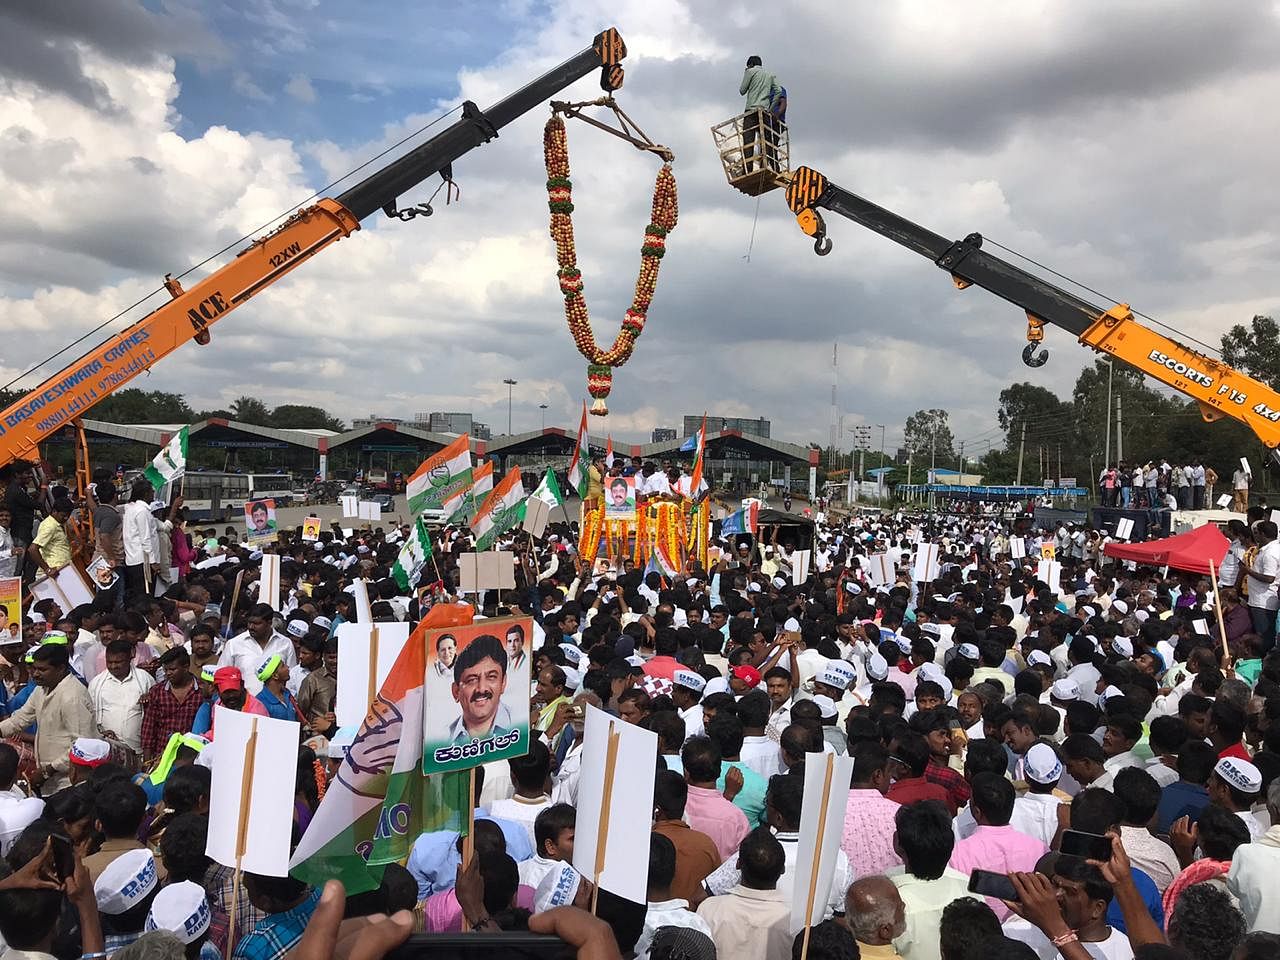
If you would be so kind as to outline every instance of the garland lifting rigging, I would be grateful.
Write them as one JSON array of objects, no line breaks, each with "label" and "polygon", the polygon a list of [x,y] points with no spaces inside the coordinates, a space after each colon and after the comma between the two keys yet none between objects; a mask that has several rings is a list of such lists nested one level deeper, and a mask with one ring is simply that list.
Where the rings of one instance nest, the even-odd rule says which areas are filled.
[{"label": "garland lifting rigging", "polygon": [[[600,417],[608,414],[605,399],[611,391],[613,368],[623,365],[630,358],[645,323],[655,289],[668,234],[675,228],[678,217],[676,182],[671,167],[675,157],[671,150],[650,140],[620,108],[611,96],[580,103],[552,102],[552,115],[543,131],[551,235],[556,245],[559,285],[565,301],[566,320],[579,352],[588,360],[587,376],[588,390],[594,399],[589,412]],[[574,210],[565,125],[562,116],[575,117],[630,142],[639,149],[657,154],[664,162],[656,178],[650,223],[645,229],[641,250],[641,265],[631,305],[625,313],[618,334],[609,349],[602,349],[596,342],[583,292],[583,281],[577,262],[571,214]],[[581,113],[582,108],[592,106],[611,108],[619,124],[616,128]]]}]

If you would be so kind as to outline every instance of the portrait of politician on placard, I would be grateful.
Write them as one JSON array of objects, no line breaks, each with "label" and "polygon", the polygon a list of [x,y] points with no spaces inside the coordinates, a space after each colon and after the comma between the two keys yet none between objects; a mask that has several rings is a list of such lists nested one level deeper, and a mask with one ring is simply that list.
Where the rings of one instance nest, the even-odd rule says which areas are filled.
[{"label": "portrait of politician on placard", "polygon": [[478,764],[525,755],[529,746],[529,713],[530,657],[521,650],[519,656],[513,656],[513,639],[532,635],[532,625],[530,617],[489,619],[469,625],[446,628],[426,634],[428,691],[425,704],[423,771],[429,774],[470,768]]}]

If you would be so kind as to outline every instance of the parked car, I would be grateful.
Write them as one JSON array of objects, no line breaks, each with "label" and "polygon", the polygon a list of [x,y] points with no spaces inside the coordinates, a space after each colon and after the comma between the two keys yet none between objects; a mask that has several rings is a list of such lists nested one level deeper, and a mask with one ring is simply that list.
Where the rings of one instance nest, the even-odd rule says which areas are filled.
[{"label": "parked car", "polygon": [[380,512],[384,513],[393,511],[395,508],[395,499],[391,494],[385,493],[378,493],[373,496],[372,500],[380,505]]}]

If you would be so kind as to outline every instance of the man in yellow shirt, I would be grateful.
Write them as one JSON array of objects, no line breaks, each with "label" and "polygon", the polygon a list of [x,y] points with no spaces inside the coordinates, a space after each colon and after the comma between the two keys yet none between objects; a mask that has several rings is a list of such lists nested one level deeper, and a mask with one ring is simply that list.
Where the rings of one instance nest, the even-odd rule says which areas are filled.
[{"label": "man in yellow shirt", "polygon": [[69,499],[60,499],[53,504],[49,515],[42,520],[38,528],[37,535],[28,548],[28,557],[48,576],[52,577],[71,562],[71,545],[65,526],[75,506]]}]

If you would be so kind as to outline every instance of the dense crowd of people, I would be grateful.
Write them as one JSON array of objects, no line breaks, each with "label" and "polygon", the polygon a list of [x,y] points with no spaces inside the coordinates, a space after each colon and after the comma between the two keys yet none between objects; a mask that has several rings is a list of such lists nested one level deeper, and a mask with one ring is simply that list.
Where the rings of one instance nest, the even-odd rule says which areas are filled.
[{"label": "dense crowd of people", "polygon": [[[1280,869],[1280,654],[1274,651],[1280,568],[1275,525],[1256,511],[1235,524],[1223,577],[1221,634],[1210,581],[1204,575],[1114,562],[1069,529],[1034,531],[1029,517],[884,512],[817,516],[750,535],[713,538],[714,554],[671,578],[621,556],[606,567],[576,553],[576,524],[553,523],[539,542],[513,532],[500,540],[515,566],[518,591],[457,596],[457,559],[474,541],[466,527],[433,530],[433,560],[407,590],[391,576],[408,524],[325,530],[314,543],[287,529],[266,550],[281,556],[279,604],[262,602],[262,548],[183,523],[181,504],[157,504],[145,482],[124,493],[100,477],[89,505],[44,498],[17,472],[33,511],[6,526],[30,574],[72,563],[73,515],[93,513],[90,557],[113,571],[92,603],[65,610],[49,598],[33,604],[16,630],[0,636],[0,930],[7,956],[91,960],[184,955],[191,960],[342,956],[373,960],[414,932],[529,931],[558,934],[589,960],[787,960],[1064,958],[1242,960],[1280,957],[1280,900],[1268,886]],[[306,832],[354,733],[336,726],[338,626],[356,620],[355,581],[365,582],[374,622],[419,621],[434,604],[473,601],[482,616],[532,616],[531,746],[525,756],[480,767],[470,862],[456,831],[421,834],[404,864],[388,864],[378,891],[347,898],[341,886],[247,873],[236,897],[233,871],[206,856],[215,705],[301,723],[293,812],[295,844]],[[614,824],[614,829],[649,829],[646,903],[598,891],[572,868],[586,706],[652,730],[659,742],[651,823]],[[854,758],[830,889],[805,932],[791,922],[799,861],[816,838],[801,833],[806,763],[827,752]],[[688,477],[634,464],[656,496],[688,495]],[[921,545],[937,547],[936,577],[911,580]],[[1057,589],[1036,576],[1045,543],[1056,545]]]},{"label": "dense crowd of people", "polygon": [[[1097,478],[1103,506],[1155,510],[1202,510],[1216,507],[1215,491],[1220,478],[1214,468],[1197,459],[1170,464],[1167,458],[1143,463],[1121,461],[1105,466]],[[1232,472],[1228,494],[1231,498],[1230,509],[1244,514],[1248,506],[1251,474],[1244,461]]]}]

